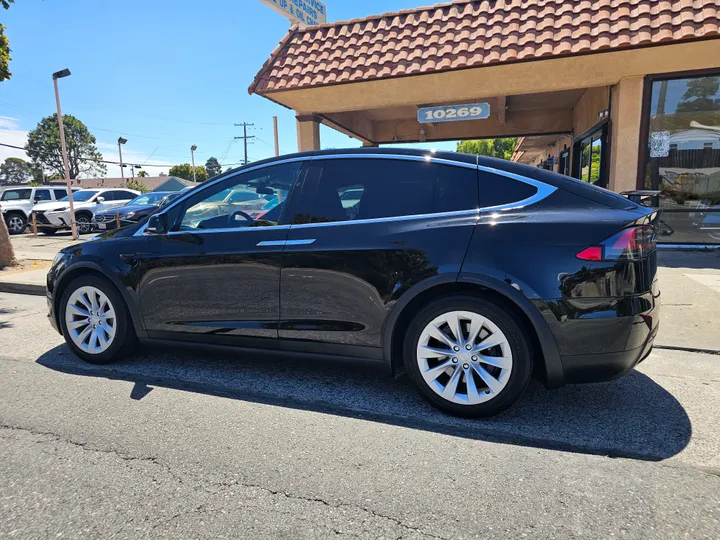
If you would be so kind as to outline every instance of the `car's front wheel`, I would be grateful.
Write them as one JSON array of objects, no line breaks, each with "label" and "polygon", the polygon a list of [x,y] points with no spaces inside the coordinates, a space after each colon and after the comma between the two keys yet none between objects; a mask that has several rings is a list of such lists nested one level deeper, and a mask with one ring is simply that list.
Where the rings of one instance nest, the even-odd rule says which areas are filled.
[{"label": "car's front wheel", "polygon": [[138,341],[126,306],[118,291],[107,281],[95,276],[83,276],[72,281],[65,290],[60,302],[59,317],[66,342],[72,351],[81,358],[91,363],[100,364],[107,364],[131,353]]},{"label": "car's front wheel", "polygon": [[92,231],[92,227],[91,222],[92,216],[84,214],[80,214],[76,216],[76,223],[77,229],[79,234],[88,234]]},{"label": "car's front wheel", "polygon": [[25,217],[21,213],[15,212],[9,214],[6,219],[6,223],[8,230],[9,234],[14,235],[21,234],[25,231],[27,224]]},{"label": "car's front wheel", "polygon": [[468,417],[486,417],[495,415],[511,406],[524,392],[529,382],[532,370],[532,356],[527,337],[508,311],[483,299],[466,296],[452,296],[435,301],[421,310],[411,322],[405,337],[404,356],[406,370],[419,393],[434,406],[448,413]]}]

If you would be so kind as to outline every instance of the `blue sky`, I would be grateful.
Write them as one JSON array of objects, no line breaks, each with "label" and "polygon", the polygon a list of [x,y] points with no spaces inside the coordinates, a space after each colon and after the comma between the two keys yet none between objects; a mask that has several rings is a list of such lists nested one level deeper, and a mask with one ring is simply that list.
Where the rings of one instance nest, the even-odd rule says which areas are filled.
[{"label": "blue sky", "polygon": [[[51,73],[69,67],[73,76],[60,81],[63,113],[75,115],[88,125],[106,159],[117,160],[117,139],[121,134],[129,141],[122,151],[126,162],[144,164],[152,176],[168,168],[148,166],[190,162],[190,145],[197,144],[196,163],[200,164],[213,155],[228,167],[242,160],[242,143],[232,138],[242,132],[232,124],[243,122],[256,124],[251,133],[257,138],[248,151],[252,161],[273,155],[272,115],[279,116],[281,152],[296,152],[296,128],[293,112],[260,97],[248,95],[247,88],[266,59],[290,27],[288,21],[258,0],[209,0],[205,2],[184,0],[126,0],[119,2],[85,0],[20,0],[7,11],[0,10],[0,20],[7,28],[6,33],[11,42],[13,79],[0,84],[0,142],[24,145],[26,134],[43,117],[55,112]],[[430,4],[421,0],[368,0],[361,2],[326,0],[329,22]],[[323,126],[321,138],[323,148],[358,146],[356,141]],[[0,160],[22,153],[0,147]],[[108,176],[119,176],[119,167],[108,166]],[[438,149],[455,147],[450,143],[432,145]]]}]

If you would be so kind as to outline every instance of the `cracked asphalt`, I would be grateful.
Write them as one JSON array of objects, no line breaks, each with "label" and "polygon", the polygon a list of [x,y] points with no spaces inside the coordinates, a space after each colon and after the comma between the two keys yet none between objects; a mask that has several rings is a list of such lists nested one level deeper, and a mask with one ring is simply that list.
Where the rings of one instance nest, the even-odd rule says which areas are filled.
[{"label": "cracked asphalt", "polygon": [[73,357],[44,321],[44,298],[0,294],[0,538],[334,538],[341,537],[403,539],[419,538],[720,538],[720,356],[665,350],[655,352],[637,372],[615,383],[570,387],[552,393],[535,384],[516,407],[492,421],[470,421],[443,416],[419,401],[403,380],[395,381],[366,369],[183,349],[145,349],[126,362],[106,367],[86,366]]}]

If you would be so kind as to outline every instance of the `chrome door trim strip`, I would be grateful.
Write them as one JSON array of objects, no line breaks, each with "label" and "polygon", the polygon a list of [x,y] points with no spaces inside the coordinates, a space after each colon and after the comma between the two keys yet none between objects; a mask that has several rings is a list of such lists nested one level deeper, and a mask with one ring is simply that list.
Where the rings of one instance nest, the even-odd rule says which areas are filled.
[{"label": "chrome door trim strip", "polygon": [[256,244],[256,247],[283,247],[286,245],[286,241],[282,240],[278,241],[262,241]]},{"label": "chrome door trim strip", "polygon": [[287,240],[285,243],[286,246],[300,246],[311,245],[315,243],[317,239],[301,239],[297,240]]},{"label": "chrome door trim strip", "polygon": [[251,227],[220,229],[198,229],[190,231],[175,231],[167,233],[167,236],[193,234],[193,235],[202,234],[233,233],[266,230],[272,229],[275,230],[286,230],[290,228],[290,225],[279,225],[275,226]]}]

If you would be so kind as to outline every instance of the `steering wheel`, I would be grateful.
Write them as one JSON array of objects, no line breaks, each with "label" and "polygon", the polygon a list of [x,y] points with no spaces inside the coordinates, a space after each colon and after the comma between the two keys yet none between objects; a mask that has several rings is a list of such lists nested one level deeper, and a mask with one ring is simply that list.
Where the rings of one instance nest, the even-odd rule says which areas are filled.
[{"label": "steering wheel", "polygon": [[254,218],[245,212],[239,210],[232,213],[229,217],[228,225],[230,228],[234,227],[237,220],[237,216],[241,216],[250,224],[255,222]]}]

